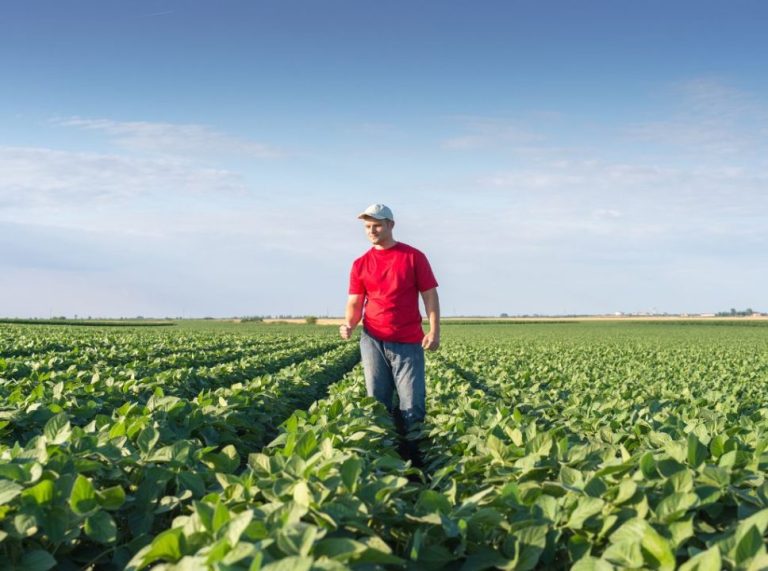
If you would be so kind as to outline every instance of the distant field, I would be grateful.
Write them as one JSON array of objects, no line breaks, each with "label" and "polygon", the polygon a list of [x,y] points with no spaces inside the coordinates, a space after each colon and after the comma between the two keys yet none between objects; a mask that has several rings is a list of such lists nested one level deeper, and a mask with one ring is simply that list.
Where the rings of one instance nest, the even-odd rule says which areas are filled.
[{"label": "distant field", "polygon": [[[718,322],[735,322],[768,321],[768,315],[755,315],[747,317],[730,317],[652,316],[594,316],[572,317],[450,317],[441,319],[444,323],[459,322],[500,322],[507,323],[530,322],[570,322],[615,321],[629,323],[637,321],[650,321],[673,322],[678,321],[707,322],[711,321]],[[305,318],[268,319],[264,319],[264,323],[279,323],[302,324],[306,322]],[[333,317],[331,318],[317,318],[317,325],[340,325],[344,323],[343,317]]]},{"label": "distant field", "polygon": [[400,436],[384,407],[366,397],[356,343],[338,340],[336,326],[198,320],[178,322],[174,327],[95,327],[0,324],[0,562],[17,569],[301,569],[760,569],[768,567],[765,540],[768,523],[768,322],[760,319],[536,320],[444,322],[442,348],[428,357],[428,419],[410,438],[419,439],[425,465],[416,469],[400,455]]}]

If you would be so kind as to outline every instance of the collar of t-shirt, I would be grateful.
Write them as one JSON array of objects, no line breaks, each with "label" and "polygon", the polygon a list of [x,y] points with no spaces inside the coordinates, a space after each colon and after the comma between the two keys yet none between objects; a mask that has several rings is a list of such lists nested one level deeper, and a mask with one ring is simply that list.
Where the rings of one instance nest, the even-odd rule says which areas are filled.
[{"label": "collar of t-shirt", "polygon": [[383,249],[379,249],[372,246],[371,251],[376,255],[382,256],[394,251],[399,251],[401,248],[401,242],[396,242],[393,246]]}]

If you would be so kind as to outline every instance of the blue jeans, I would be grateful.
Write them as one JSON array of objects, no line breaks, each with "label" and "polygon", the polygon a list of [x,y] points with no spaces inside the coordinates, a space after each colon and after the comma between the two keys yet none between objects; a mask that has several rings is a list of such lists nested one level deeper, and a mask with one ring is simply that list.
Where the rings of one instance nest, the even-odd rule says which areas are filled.
[{"label": "blue jeans", "polygon": [[390,412],[394,412],[393,399],[396,390],[398,396],[400,413],[405,424],[406,431],[416,423],[425,420],[425,364],[424,351],[420,343],[402,343],[381,341],[372,337],[363,329],[361,333],[360,343],[361,355],[368,395],[383,403]]}]

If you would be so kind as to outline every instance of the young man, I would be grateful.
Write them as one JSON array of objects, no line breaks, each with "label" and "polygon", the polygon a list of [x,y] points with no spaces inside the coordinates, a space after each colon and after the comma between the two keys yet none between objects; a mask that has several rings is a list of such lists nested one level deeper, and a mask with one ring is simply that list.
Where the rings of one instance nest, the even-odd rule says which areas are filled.
[{"label": "young man", "polygon": [[[394,218],[391,210],[383,204],[373,204],[357,217],[363,220],[366,234],[373,247],[362,256],[354,261],[350,275],[349,295],[346,307],[345,322],[340,328],[341,338],[347,339],[363,317],[360,345],[368,395],[373,396],[393,412],[393,395],[397,391],[400,412],[406,431],[425,418],[425,369],[424,350],[436,350],[440,342],[439,305],[436,280],[425,255],[415,248],[394,240],[393,236]],[[424,335],[419,307],[419,293],[423,299],[430,330]]]}]

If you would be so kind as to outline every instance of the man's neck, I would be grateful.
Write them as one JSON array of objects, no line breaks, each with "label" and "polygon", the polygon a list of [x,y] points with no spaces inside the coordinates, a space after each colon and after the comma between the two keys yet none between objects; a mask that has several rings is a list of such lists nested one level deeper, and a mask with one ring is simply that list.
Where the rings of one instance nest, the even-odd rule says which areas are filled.
[{"label": "man's neck", "polygon": [[384,250],[389,249],[397,245],[397,241],[393,239],[391,240],[385,244],[378,244],[373,246],[374,249],[380,250]]}]

